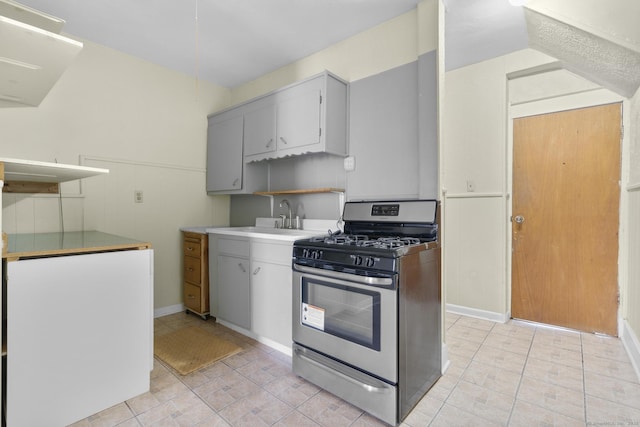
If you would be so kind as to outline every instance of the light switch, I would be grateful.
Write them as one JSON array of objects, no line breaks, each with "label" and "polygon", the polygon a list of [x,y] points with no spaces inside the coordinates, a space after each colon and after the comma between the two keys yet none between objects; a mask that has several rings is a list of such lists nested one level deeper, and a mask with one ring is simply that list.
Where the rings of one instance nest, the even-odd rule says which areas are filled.
[{"label": "light switch", "polygon": [[347,171],[354,171],[355,169],[355,157],[351,156],[344,158],[344,170]]}]

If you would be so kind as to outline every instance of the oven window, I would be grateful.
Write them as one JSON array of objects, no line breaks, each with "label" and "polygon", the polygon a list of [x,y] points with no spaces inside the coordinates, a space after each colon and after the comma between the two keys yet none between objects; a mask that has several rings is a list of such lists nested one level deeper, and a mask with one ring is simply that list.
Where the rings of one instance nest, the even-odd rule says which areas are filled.
[{"label": "oven window", "polygon": [[380,292],[365,290],[345,285],[341,285],[303,278],[302,282],[301,321],[304,325],[318,329],[335,336],[380,351]]}]

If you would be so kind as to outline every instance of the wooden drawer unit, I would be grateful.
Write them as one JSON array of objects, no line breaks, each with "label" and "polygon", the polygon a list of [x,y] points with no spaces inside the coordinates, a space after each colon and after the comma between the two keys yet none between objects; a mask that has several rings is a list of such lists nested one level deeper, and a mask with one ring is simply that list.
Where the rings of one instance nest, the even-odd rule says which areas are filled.
[{"label": "wooden drawer unit", "polygon": [[203,267],[201,259],[189,256],[184,256],[184,281],[192,284],[197,286],[201,286],[202,282],[201,272]]},{"label": "wooden drawer unit", "polygon": [[199,315],[205,320],[209,312],[209,288],[208,265],[208,235],[193,232],[183,231],[183,298],[185,309]]},{"label": "wooden drawer unit", "polygon": [[200,286],[196,286],[186,282],[184,284],[184,305],[186,309],[195,313],[199,313],[202,309],[201,306],[203,301],[202,296],[200,290],[201,290]]}]

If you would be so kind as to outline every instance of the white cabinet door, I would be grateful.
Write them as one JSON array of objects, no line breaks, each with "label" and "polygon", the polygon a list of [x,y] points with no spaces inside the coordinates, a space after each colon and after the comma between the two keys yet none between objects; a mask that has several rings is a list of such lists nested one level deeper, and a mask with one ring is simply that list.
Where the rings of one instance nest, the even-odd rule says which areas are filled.
[{"label": "white cabinet door", "polygon": [[243,118],[241,114],[222,117],[213,117],[209,118],[207,146],[207,192],[243,189]]},{"label": "white cabinet door", "polygon": [[218,317],[222,319],[247,329],[251,329],[251,314],[250,277],[249,272],[250,264],[248,258],[243,258],[225,255],[218,255],[217,276]]},{"label": "white cabinet door", "polygon": [[246,113],[244,117],[244,155],[248,156],[276,151],[276,106],[271,103]]},{"label": "white cabinet door", "polygon": [[258,335],[270,339],[287,347],[291,347],[292,339],[292,274],[290,266],[269,263],[257,261],[252,261],[252,317],[253,331]]},{"label": "white cabinet door", "polygon": [[287,90],[285,98],[278,100],[277,109],[277,150],[284,151],[298,147],[316,144],[320,144],[321,130],[321,90],[317,81],[313,81],[300,85]]},{"label": "white cabinet door", "polygon": [[152,352],[153,256],[153,250],[133,250],[126,251],[13,261],[8,263],[7,312],[7,426],[65,426],[148,391],[150,386],[150,372],[153,366]]}]

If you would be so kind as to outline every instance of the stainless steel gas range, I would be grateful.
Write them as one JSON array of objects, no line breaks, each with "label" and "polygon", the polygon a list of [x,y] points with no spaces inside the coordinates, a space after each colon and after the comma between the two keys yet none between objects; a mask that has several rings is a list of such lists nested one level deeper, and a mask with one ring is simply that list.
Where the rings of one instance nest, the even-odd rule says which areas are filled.
[{"label": "stainless steel gas range", "polygon": [[436,200],[403,200],[405,201],[346,202],[343,215],[344,232],[295,241],[293,253],[293,372],[392,425],[399,424],[441,375],[441,307],[439,223],[438,204]]}]

